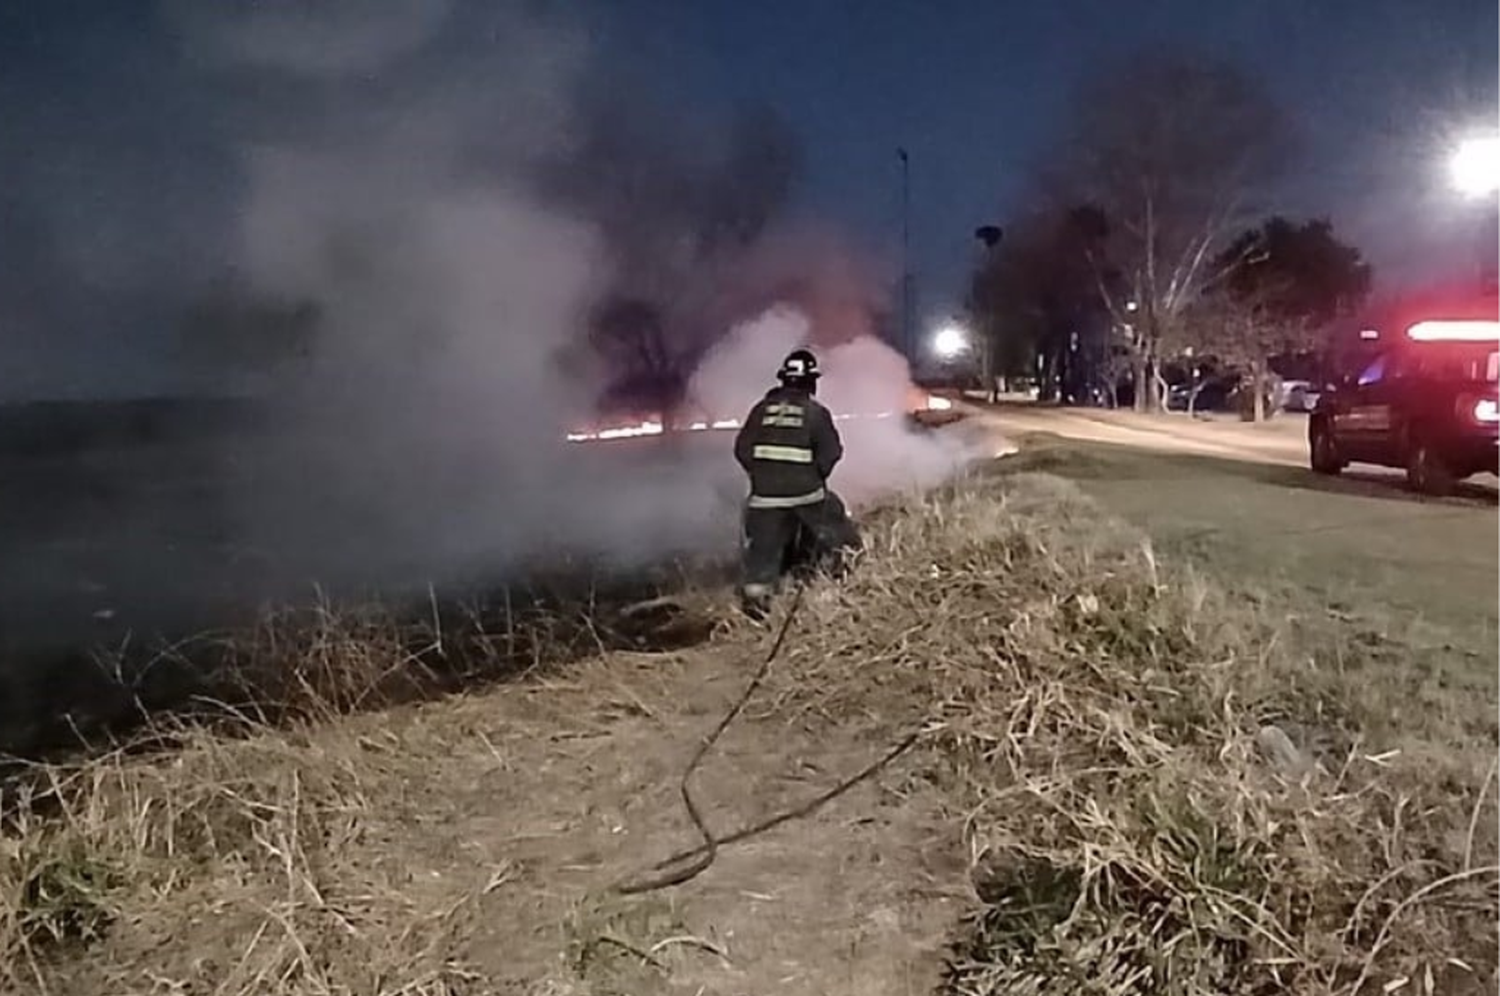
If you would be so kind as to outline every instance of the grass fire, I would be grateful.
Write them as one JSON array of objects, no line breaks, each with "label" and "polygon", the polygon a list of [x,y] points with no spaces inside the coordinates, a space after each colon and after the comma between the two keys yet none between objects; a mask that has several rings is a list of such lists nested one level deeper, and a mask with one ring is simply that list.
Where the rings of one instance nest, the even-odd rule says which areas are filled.
[{"label": "grass fire", "polygon": [[[1451,190],[1430,158],[1484,147],[1493,122],[1494,4],[1455,0],[1412,12],[1374,3],[1341,20],[1319,5],[1093,4],[1088,12],[999,4],[538,3],[533,0],[9,2],[0,19],[0,996],[1477,996],[1500,987],[1500,678],[1495,447],[1494,265],[1468,238],[1498,215],[1480,168]],[[1447,327],[1464,349],[1412,350]]]}]

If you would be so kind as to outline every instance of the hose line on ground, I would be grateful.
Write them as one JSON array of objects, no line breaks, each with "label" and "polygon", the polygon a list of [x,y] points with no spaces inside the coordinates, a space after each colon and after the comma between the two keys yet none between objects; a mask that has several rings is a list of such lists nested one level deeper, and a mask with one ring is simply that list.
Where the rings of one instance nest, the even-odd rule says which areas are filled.
[{"label": "hose line on ground", "polygon": [[920,729],[909,734],[878,760],[807,802],[722,837],[716,836],[709,827],[692,793],[691,780],[708,752],[743,710],[765,679],[784,645],[803,600],[805,585],[799,584],[770,650],[743,691],[712,731],[702,740],[685,768],[679,783],[680,798],[701,839],[699,845],[672,855],[653,866],[654,876],[617,884],[613,890],[621,894],[640,894],[686,883],[706,871],[715,861],[721,846],[739,842],[811,813],[877,773],[911,748],[920,736]]}]

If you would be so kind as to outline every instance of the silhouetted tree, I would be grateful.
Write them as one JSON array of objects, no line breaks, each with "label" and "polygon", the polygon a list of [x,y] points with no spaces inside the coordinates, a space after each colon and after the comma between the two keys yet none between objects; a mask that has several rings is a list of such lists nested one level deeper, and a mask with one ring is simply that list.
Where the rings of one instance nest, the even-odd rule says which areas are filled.
[{"label": "silhouetted tree", "polygon": [[972,277],[968,301],[969,311],[988,338],[993,373],[1002,378],[1037,377],[1039,398],[1053,400],[1063,396],[1079,333],[1105,317],[1098,292],[1100,276],[1091,261],[1089,247],[1098,240],[1102,217],[1092,208],[1083,207],[1057,212],[1041,212],[1007,227],[1004,241],[983,254]]},{"label": "silhouetted tree", "polygon": [[1336,319],[1349,314],[1364,302],[1371,288],[1371,270],[1357,249],[1339,240],[1326,218],[1297,223],[1275,216],[1256,228],[1243,232],[1213,261],[1218,280],[1206,293],[1194,313],[1182,341],[1199,353],[1213,356],[1222,364],[1245,372],[1252,401],[1252,418],[1263,419],[1266,390],[1271,358],[1314,349],[1322,332]]},{"label": "silhouetted tree", "polygon": [[661,309],[654,303],[639,298],[620,297],[609,299],[597,309],[590,324],[590,342],[612,374],[611,385],[617,394],[656,410],[668,419],[679,400],[691,368],[690,362],[680,351],[683,344],[669,341]]},{"label": "silhouetted tree", "polygon": [[1093,237],[1087,245],[1101,295],[1120,329],[1125,330],[1135,359],[1136,407],[1146,408],[1157,394],[1155,371],[1162,343],[1175,336],[1202,295],[1216,280],[1215,262],[1231,238],[1257,215],[1259,195],[1283,168],[1291,145],[1286,125],[1273,102],[1236,67],[1180,53],[1146,52],[1089,80],[1079,93],[1056,164],[1046,180],[1062,203],[1089,204]]},{"label": "silhouetted tree", "polygon": [[1256,301],[1275,316],[1320,327],[1362,305],[1370,290],[1373,274],[1358,249],[1338,239],[1329,220],[1315,219],[1299,224],[1278,216],[1238,236],[1217,262],[1223,276],[1220,287],[1232,297]]}]

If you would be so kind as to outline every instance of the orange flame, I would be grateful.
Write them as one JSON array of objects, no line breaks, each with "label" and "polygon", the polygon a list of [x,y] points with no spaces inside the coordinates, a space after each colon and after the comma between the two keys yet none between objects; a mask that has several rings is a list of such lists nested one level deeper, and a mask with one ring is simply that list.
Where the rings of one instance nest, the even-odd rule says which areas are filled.
[{"label": "orange flame", "polygon": [[[576,443],[660,436],[667,432],[664,422],[658,418],[644,420],[638,423],[576,430],[566,434],[566,441]],[[734,418],[694,421],[674,431],[699,432],[738,430],[742,424],[741,420]],[[916,410],[945,411],[953,409],[953,402],[948,399],[929,394],[922,397]],[[836,421],[867,419],[888,419],[896,416],[897,412],[886,411],[877,413],[838,413],[834,415]]]}]

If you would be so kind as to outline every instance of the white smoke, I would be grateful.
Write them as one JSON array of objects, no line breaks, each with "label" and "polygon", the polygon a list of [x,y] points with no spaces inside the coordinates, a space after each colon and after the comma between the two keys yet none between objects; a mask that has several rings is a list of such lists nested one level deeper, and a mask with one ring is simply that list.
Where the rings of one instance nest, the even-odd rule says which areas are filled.
[{"label": "white smoke", "polygon": [[692,408],[714,418],[740,418],[764,395],[773,382],[774,375],[787,353],[809,342],[812,326],[802,311],[780,304],[750,320],[733,327],[711,348],[689,382],[688,395]]},{"label": "white smoke", "polygon": [[[424,47],[453,28],[457,4],[383,4],[367,22],[363,3],[218,16],[195,4],[184,21],[209,57],[316,95],[305,108],[282,102],[242,147],[246,195],[239,209],[239,264],[256,290],[278,299],[316,301],[320,324],[309,354],[277,390],[281,422],[234,500],[248,544],[274,552],[289,580],[368,583],[481,575],[530,558],[574,553],[636,561],[690,549],[732,550],[745,483],[730,454],[730,433],[705,433],[690,439],[571,446],[563,440],[568,425],[586,417],[598,389],[563,361],[582,340],[589,309],[614,276],[598,230],[587,218],[566,215],[544,193],[537,165],[568,153],[576,133],[568,99],[587,55],[570,29],[541,20],[520,2],[474,7],[493,19],[480,46],[455,63],[422,58]],[[902,426],[910,384],[904,361],[871,337],[826,350],[824,392],[834,405],[893,413],[889,420],[842,423],[848,452],[834,482],[854,504],[894,488],[932,482],[954,468],[956,455]],[[802,292],[817,305],[816,319],[790,306],[775,308],[732,330],[703,362],[691,387],[701,408],[739,418],[768,387],[785,352],[804,342],[868,325],[869,292],[852,266],[811,251]],[[726,280],[710,297],[741,289],[749,300],[781,275],[772,263],[789,253],[761,253],[755,279]],[[362,82],[376,65],[387,79],[376,87]],[[351,17],[363,26],[346,35],[341,28]]]},{"label": "white smoke", "polygon": [[173,6],[185,42],[201,62],[253,84],[238,98],[252,109],[241,145],[245,194],[237,212],[237,267],[255,293],[277,300],[314,302],[319,316],[315,340],[277,385],[273,400],[279,420],[271,437],[247,455],[254,469],[234,498],[239,530],[248,546],[268,551],[291,581],[441,578],[496,569],[542,550],[596,548],[608,540],[612,517],[632,518],[629,492],[607,505],[585,481],[591,469],[565,450],[560,428],[590,407],[592,385],[565,374],[561,360],[607,276],[598,234],[586,219],[564,216],[534,191],[537,164],[566,152],[573,139],[570,96],[588,55],[571,25],[546,19],[521,2],[340,2],[227,8],[197,4]]},{"label": "white smoke", "polygon": [[949,478],[973,460],[985,455],[974,437],[950,432],[931,432],[911,427],[902,416],[926,395],[913,386],[905,359],[888,345],[871,337],[862,337],[831,349],[822,363],[826,372],[819,393],[835,412],[851,412],[858,416],[840,424],[846,455],[833,476],[832,484],[853,508],[892,494],[930,488]]},{"label": "white smoke", "polygon": [[[846,453],[830,482],[848,504],[856,508],[897,492],[934,486],[982,454],[969,438],[926,432],[911,426],[905,417],[922,395],[912,383],[908,364],[899,353],[870,334],[865,334],[820,352],[818,397],[835,415],[849,416],[837,422]],[[774,373],[787,353],[812,341],[816,331],[805,313],[782,304],[732,329],[709,353],[692,380],[690,392],[698,407],[717,417],[741,417],[770,387]]]}]

